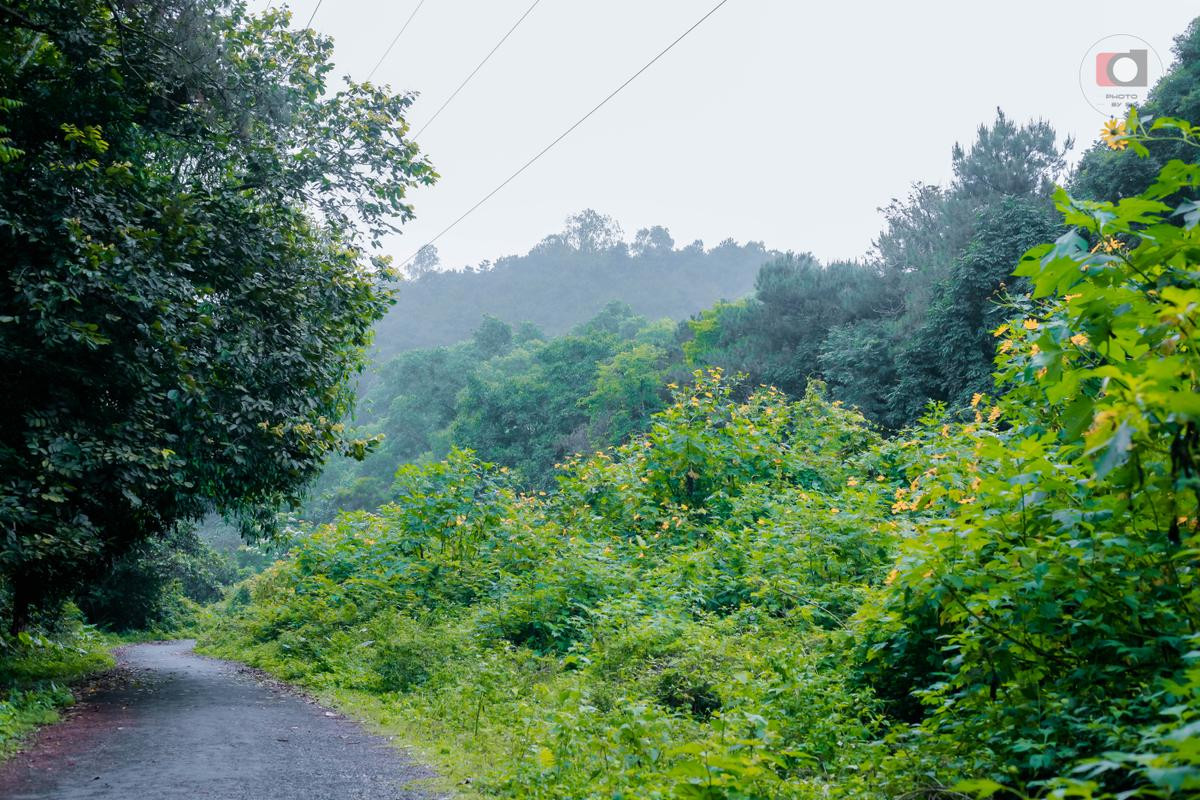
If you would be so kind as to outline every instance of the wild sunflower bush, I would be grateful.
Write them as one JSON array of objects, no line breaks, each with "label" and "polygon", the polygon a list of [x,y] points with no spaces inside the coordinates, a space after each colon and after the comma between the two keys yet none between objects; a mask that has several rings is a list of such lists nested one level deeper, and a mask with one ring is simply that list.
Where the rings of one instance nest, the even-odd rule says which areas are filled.
[{"label": "wild sunflower bush", "polygon": [[[916,517],[895,572],[861,612],[863,669],[900,704],[919,699],[921,729],[935,748],[978,775],[982,790],[1093,796],[1169,796],[1200,791],[1200,743],[1196,686],[1200,616],[1198,506],[1200,479],[1200,333],[1200,212],[1193,198],[1200,183],[1200,165],[1171,161],[1144,194],[1114,202],[1085,202],[1058,191],[1056,202],[1071,230],[1056,242],[1031,249],[1016,270],[1033,283],[1033,295],[1018,305],[1021,316],[998,330],[997,376],[1006,393],[993,405],[976,396],[973,422],[930,426],[897,446],[907,460],[911,486],[896,490],[896,509]],[[1134,116],[1115,130],[1138,147],[1137,132],[1169,131],[1196,144],[1191,126],[1177,120],[1157,120],[1148,126]]]},{"label": "wild sunflower bush", "polygon": [[893,557],[890,488],[880,472],[879,437],[857,412],[824,400],[817,385],[797,403],[768,388],[738,400],[734,380],[716,371],[699,373],[645,433],[621,447],[561,464],[556,493],[521,493],[503,470],[457,450],[443,463],[400,470],[391,503],[372,513],[348,513],[299,542],[291,556],[252,582],[247,606],[231,606],[229,624],[215,634],[216,650],[242,656],[310,686],[371,691],[416,713],[439,716],[439,724],[483,749],[501,747],[509,755],[479,777],[489,792],[525,797],[714,795],[720,785],[732,796],[755,787],[801,797],[822,792],[830,767],[874,741],[880,719],[867,690],[849,684],[845,628],[869,586],[883,582]]}]

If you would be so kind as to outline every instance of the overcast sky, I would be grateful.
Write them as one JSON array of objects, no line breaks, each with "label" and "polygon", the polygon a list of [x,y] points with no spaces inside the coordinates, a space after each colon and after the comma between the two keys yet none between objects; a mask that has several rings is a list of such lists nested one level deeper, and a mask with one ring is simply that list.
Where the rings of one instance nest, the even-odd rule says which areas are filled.
[{"label": "overcast sky", "polygon": [[[941,182],[949,178],[951,145],[972,141],[976,127],[1001,107],[1014,118],[1047,117],[1061,134],[1077,136],[1076,154],[1094,139],[1103,118],[1086,103],[1079,86],[1079,64],[1096,39],[1119,33],[1141,36],[1169,63],[1172,40],[1200,10],[1186,2],[1016,0],[1008,3],[760,0],[730,0],[714,16],[535,165],[437,243],[444,265],[455,267],[526,251],[575,212],[588,206],[617,218],[629,238],[639,227],[667,225],[678,243],[760,240],[773,249],[810,250],[825,260],[863,255],[881,226],[879,207],[917,181]],[[419,140],[442,176],[438,185],[412,194],[418,218],[387,246],[400,261],[465,211],[715,5],[716,0],[542,0],[522,25]],[[397,89],[421,93],[409,120],[417,130],[533,0],[427,0],[374,78]],[[335,38],[338,73],[365,78],[419,0],[323,0],[312,26]],[[304,24],[318,0],[293,0],[294,22]]]}]

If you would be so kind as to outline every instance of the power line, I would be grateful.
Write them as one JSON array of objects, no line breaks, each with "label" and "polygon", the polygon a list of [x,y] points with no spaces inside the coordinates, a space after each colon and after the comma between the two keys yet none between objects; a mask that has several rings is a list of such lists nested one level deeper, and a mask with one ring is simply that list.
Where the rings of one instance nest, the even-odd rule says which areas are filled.
[{"label": "power line", "polygon": [[717,4],[636,72],[615,89],[595,106],[492,190],[400,264],[404,266],[411,262],[424,247],[434,244],[541,158],[664,56],[729,1],[720,0]]},{"label": "power line", "polygon": [[323,0],[318,0],[318,1],[307,22],[305,28],[310,28],[313,21],[323,2]]},{"label": "power line", "polygon": [[376,64],[367,76],[368,82],[385,60],[425,2],[425,0],[420,0]]},{"label": "power line", "polygon": [[414,142],[420,137],[424,130],[428,128],[482,68],[542,0],[535,0],[528,8],[464,80],[459,85],[437,110],[422,126],[412,138]]}]

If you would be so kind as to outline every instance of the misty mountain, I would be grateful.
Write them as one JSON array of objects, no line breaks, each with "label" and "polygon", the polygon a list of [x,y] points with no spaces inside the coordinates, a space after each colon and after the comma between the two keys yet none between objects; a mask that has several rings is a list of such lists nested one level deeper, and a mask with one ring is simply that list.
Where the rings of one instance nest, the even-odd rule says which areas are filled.
[{"label": "misty mountain", "polygon": [[546,335],[556,336],[597,315],[610,301],[622,301],[646,319],[683,319],[722,299],[736,299],[751,293],[759,266],[776,255],[759,242],[740,244],[728,239],[707,250],[699,240],[678,249],[666,228],[658,226],[640,230],[629,243],[614,220],[589,210],[569,218],[565,230],[542,240],[525,255],[506,257],[462,270],[439,270],[435,249],[426,247],[410,267],[408,278],[399,285],[396,303],[376,328],[376,363],[407,350],[447,345],[468,339],[486,314],[518,327],[525,322],[533,325]]}]

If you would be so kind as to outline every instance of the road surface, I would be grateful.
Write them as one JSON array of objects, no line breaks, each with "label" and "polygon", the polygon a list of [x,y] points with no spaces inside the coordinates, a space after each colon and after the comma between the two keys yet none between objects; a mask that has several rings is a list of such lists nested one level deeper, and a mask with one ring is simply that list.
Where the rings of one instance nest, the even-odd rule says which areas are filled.
[{"label": "road surface", "polygon": [[118,652],[118,671],[61,722],[41,731],[26,750],[0,766],[0,799],[17,800],[432,800],[430,793],[405,784],[432,774],[408,759],[384,739],[241,666],[194,655],[191,641],[133,645]]}]

